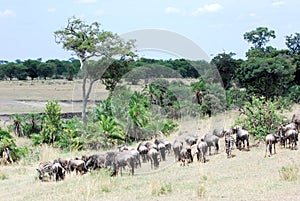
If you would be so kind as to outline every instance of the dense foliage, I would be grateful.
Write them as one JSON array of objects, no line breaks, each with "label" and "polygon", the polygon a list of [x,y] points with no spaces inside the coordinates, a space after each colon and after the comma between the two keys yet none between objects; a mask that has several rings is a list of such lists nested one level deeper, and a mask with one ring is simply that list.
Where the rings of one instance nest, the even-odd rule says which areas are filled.
[{"label": "dense foliage", "polygon": [[9,148],[10,152],[10,162],[14,162],[25,156],[28,152],[28,148],[26,147],[17,146],[15,140],[15,139],[9,132],[5,131],[0,128],[0,153],[2,157],[2,152],[6,147]]},{"label": "dense foliage", "polygon": [[264,139],[266,135],[272,133],[276,133],[278,125],[282,124],[284,118],[282,114],[282,107],[280,101],[276,100],[272,101],[268,100],[264,97],[258,97],[252,96],[250,101],[246,101],[244,105],[240,110],[241,114],[239,118],[236,120],[235,125],[238,125],[248,129],[249,133],[257,139]]}]

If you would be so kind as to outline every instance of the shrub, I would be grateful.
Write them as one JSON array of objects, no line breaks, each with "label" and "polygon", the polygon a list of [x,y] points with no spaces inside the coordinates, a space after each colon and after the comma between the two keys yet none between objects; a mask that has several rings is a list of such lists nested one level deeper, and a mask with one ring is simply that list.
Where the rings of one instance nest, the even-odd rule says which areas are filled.
[{"label": "shrub", "polygon": [[7,132],[8,131],[1,130],[1,127],[0,130],[0,148],[1,152],[0,153],[2,156],[2,152],[6,146],[7,147],[10,149],[10,156],[12,161],[17,161],[21,158],[27,155],[28,153],[28,148],[24,146],[25,147],[17,147],[14,137]]},{"label": "shrub", "polygon": [[[245,102],[244,106],[240,110],[241,114],[237,120],[235,121],[235,125],[239,125],[245,128],[257,139],[263,139],[267,134],[274,133],[276,130],[278,125],[282,123],[284,117],[278,112],[282,112],[283,109],[280,104],[277,100],[272,101],[268,100],[264,97],[260,97],[252,96],[250,101]],[[282,110],[278,111],[278,108]]]},{"label": "shrub", "polygon": [[156,180],[152,182],[152,195],[160,196],[161,195],[165,195],[172,192],[172,184],[170,183],[165,183],[161,184],[160,181]]},{"label": "shrub", "polygon": [[45,143],[50,144],[48,143],[55,144],[53,143],[59,140],[59,136],[62,130],[61,107],[59,106],[57,101],[48,101],[45,110],[46,115],[45,116],[43,127],[40,133],[32,135],[33,144],[36,145],[43,143]]}]

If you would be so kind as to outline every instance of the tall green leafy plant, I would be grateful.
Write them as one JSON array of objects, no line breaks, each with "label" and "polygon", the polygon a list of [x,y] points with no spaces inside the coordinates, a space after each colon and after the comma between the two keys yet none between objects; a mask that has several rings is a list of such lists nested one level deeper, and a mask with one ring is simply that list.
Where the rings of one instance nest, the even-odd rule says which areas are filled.
[{"label": "tall green leafy plant", "polygon": [[58,103],[57,101],[48,101],[47,105],[46,103],[44,124],[40,133],[32,135],[33,142],[35,145],[43,143],[51,144],[53,145],[55,141],[59,141],[60,134],[62,131],[62,123],[61,108]]},{"label": "tall green leafy plant", "polygon": [[239,125],[245,127],[249,132],[251,134],[257,139],[263,139],[267,134],[274,133],[276,130],[278,125],[283,122],[283,114],[282,116],[283,109],[278,101],[274,100],[274,101],[269,100],[264,97],[260,97],[252,96],[250,101],[245,102],[244,106],[240,109],[241,113],[240,117],[235,121],[235,125]]}]

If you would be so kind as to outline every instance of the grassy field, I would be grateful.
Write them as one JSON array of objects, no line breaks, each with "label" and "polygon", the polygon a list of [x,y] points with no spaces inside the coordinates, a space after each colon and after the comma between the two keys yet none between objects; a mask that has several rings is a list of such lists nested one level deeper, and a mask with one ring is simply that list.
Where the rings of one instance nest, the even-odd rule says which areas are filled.
[{"label": "grassy field", "polygon": [[[197,162],[183,167],[176,163],[172,154],[168,156],[167,161],[161,162],[158,169],[152,170],[149,163],[143,163],[141,168],[137,169],[135,176],[130,176],[125,172],[123,176],[112,177],[104,170],[91,172],[82,176],[78,175],[67,175],[65,181],[55,182],[42,182],[37,179],[37,173],[36,169],[39,162],[52,160],[59,157],[71,158],[85,154],[98,153],[94,151],[90,151],[66,153],[47,146],[35,148],[29,157],[21,160],[18,164],[13,164],[5,166],[0,166],[0,200],[8,201],[13,200],[28,200],[33,201],[42,200],[47,201],[72,200],[76,201],[83,200],[91,201],[106,200],[185,200],[227,200],[231,201],[246,200],[272,200],[276,201],[289,200],[300,200],[299,182],[299,169],[300,165],[299,150],[291,150],[277,147],[277,154],[270,157],[264,158],[265,152],[265,147],[264,143],[258,144],[251,139],[251,145],[257,145],[251,147],[250,151],[233,150],[234,158],[227,158],[224,149],[224,139],[220,139],[220,153],[208,157],[208,162],[204,164]],[[230,126],[238,114],[235,110],[212,118],[200,120],[196,119],[181,119],[179,129],[168,138],[172,141],[179,138],[183,139],[186,135],[195,134],[200,137],[214,128],[224,126],[225,128]],[[63,100],[70,99],[65,95],[71,88],[68,83],[64,84],[62,82],[50,84],[43,83],[33,84],[34,88],[28,89],[30,82],[13,87],[20,89],[24,86],[24,91],[13,96],[8,94],[6,98],[1,96],[1,100],[19,100],[24,99],[29,100],[44,101],[51,97],[48,93],[41,96],[45,89],[26,98],[25,89],[32,92],[35,87],[41,90],[37,85],[41,85],[53,94],[56,99]],[[17,138],[18,145],[32,145],[29,139]],[[291,119],[292,114],[299,110],[299,104],[290,111],[286,112],[287,119]],[[0,83],[1,89],[10,91]],[[103,88],[99,87],[99,93],[104,93]],[[61,96],[57,94],[64,90]],[[54,85],[58,90],[53,89]]]}]

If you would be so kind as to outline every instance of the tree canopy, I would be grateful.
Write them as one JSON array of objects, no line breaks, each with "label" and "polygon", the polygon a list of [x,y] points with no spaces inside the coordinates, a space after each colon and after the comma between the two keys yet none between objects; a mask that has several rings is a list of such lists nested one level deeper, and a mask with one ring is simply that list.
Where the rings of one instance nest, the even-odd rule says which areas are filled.
[{"label": "tree canopy", "polygon": [[[88,100],[94,83],[99,80],[105,71],[105,70],[112,64],[106,61],[111,59],[111,63],[116,56],[117,57],[121,58],[125,56],[133,56],[132,49],[134,46],[134,41],[125,41],[119,36],[109,31],[101,30],[101,23],[95,22],[88,24],[80,19],[75,17],[68,18],[67,26],[60,30],[54,32],[56,44],[61,44],[63,48],[74,53],[79,59],[81,63],[81,69],[83,73],[82,96],[82,101],[83,105],[82,110],[82,118],[85,123],[86,121],[86,109]],[[95,74],[95,62],[88,61],[89,59],[97,61],[98,72]],[[89,68],[93,68],[93,70],[89,70]],[[104,60],[106,62],[100,62]]]}]

